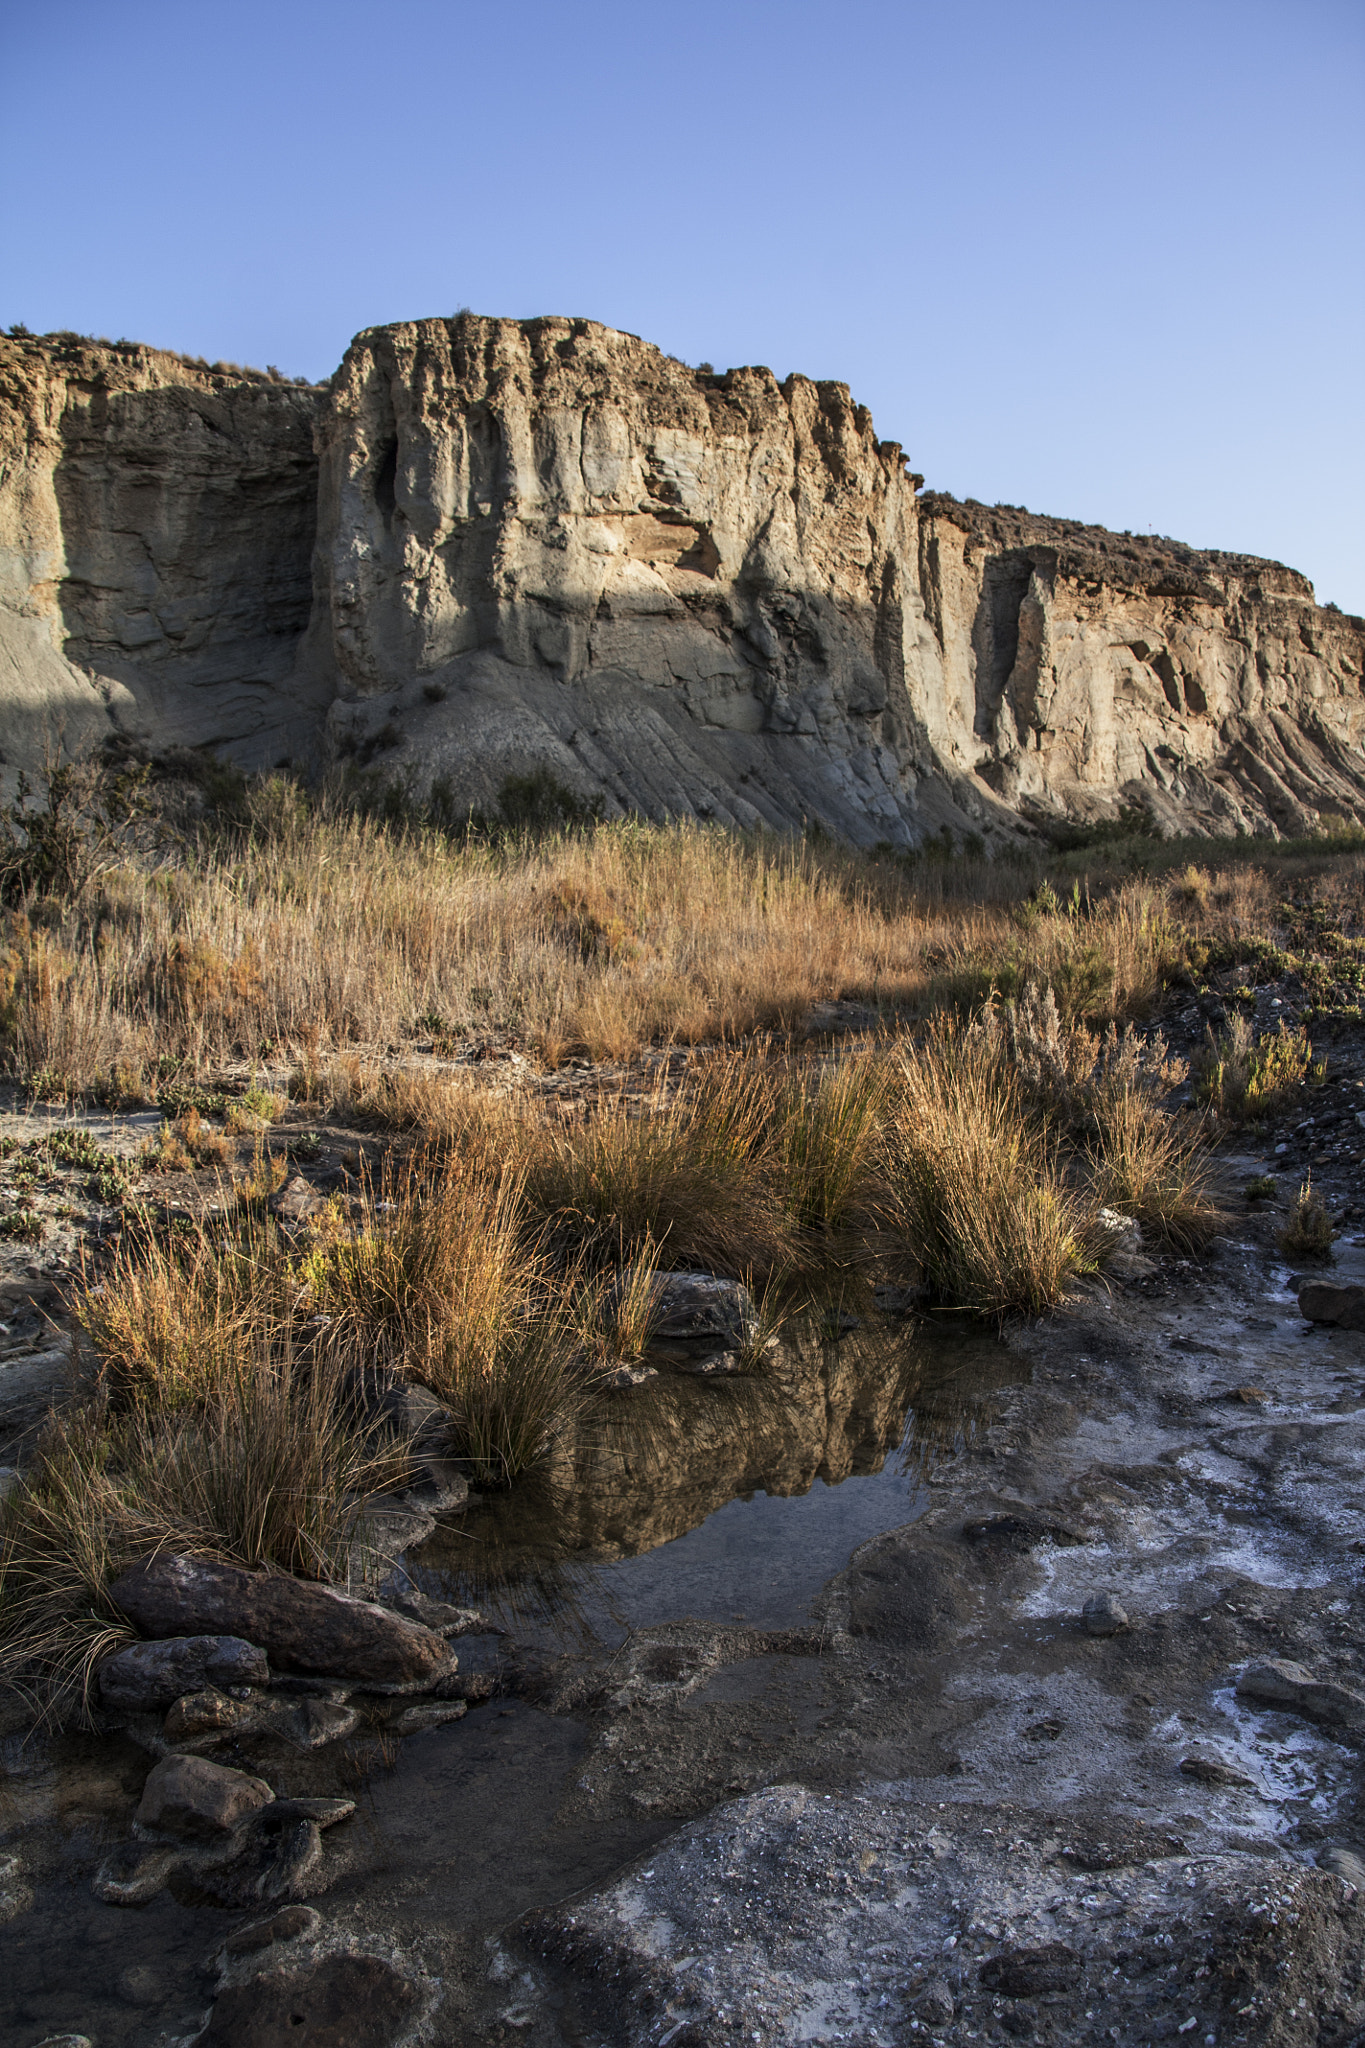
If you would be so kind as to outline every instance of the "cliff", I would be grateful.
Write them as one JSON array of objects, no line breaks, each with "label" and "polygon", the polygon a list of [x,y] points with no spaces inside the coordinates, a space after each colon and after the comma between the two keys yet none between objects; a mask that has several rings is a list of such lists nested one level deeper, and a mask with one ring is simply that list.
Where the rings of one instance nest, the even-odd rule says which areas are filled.
[{"label": "cliff", "polygon": [[348,758],[421,787],[441,777],[456,804],[489,807],[505,777],[540,767],[618,810],[788,828],[809,820],[860,843],[913,841],[929,830],[1010,828],[1021,814],[1092,820],[1140,803],[1165,828],[1301,832],[1326,812],[1365,818],[1365,625],[1315,604],[1310,584],[1279,565],[928,495],[843,386],[751,369],[696,372],[635,338],[584,320],[497,321],[462,315],[360,334],[324,391],[68,337],[0,342],[0,656],[10,761],[33,756],[57,712],[78,739],[115,725],[155,743],[210,744],[251,762]]}]

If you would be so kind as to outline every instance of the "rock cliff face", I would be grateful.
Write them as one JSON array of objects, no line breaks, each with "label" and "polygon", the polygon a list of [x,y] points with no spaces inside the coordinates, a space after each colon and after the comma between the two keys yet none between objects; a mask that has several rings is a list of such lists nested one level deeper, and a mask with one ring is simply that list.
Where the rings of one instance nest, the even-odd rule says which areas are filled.
[{"label": "rock cliff face", "polygon": [[881,441],[845,386],[748,368],[713,376],[589,320],[496,321],[464,315],[362,333],[324,393],[70,338],[0,343],[0,542],[9,550],[0,626],[19,755],[58,706],[85,737],[114,722],[158,742],[211,743],[248,760],[348,758],[421,787],[440,777],[455,804],[489,807],[505,777],[544,766],[612,811],[694,815],[748,826],[818,824],[861,843],[913,841],[932,829],[1010,829],[1021,813],[1093,819],[1139,803],[1168,828],[1298,832],[1327,812],[1365,818],[1365,625],[1314,605],[1311,585],[1278,565],[920,494],[898,445]]},{"label": "rock cliff face", "polygon": [[41,767],[46,750],[61,740],[75,752],[122,730],[154,745],[214,745],[259,765],[311,746],[328,699],[299,672],[298,656],[311,609],[310,567],[316,521],[315,392],[222,366],[213,369],[134,344],[111,346],[63,336],[0,339],[0,737],[8,769]]}]

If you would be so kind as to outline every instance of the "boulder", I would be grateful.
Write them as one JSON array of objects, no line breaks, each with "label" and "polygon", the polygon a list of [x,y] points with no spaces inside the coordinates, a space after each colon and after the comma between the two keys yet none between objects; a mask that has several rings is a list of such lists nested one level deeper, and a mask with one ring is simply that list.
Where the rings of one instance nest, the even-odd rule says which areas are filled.
[{"label": "boulder", "polygon": [[146,1636],[162,1639],[197,1630],[239,1634],[261,1644],[277,1665],[305,1673],[348,1678],[377,1690],[419,1689],[450,1670],[454,1659],[443,1639],[432,1630],[334,1587],[163,1553],[125,1572],[109,1589],[112,1600]]},{"label": "boulder", "polygon": [[136,1643],[108,1657],[99,1667],[100,1693],[105,1705],[133,1710],[159,1710],[178,1700],[213,1687],[267,1684],[269,1675],[266,1653],[254,1643],[237,1635],[203,1634],[166,1636],[159,1640]]},{"label": "boulder", "polygon": [[197,2038],[196,2048],[312,2048],[386,2048],[412,2024],[425,2000],[420,1988],[388,1962],[374,1956],[337,1953],[279,1966],[219,1994],[205,2029]]},{"label": "boulder", "polygon": [[271,1198],[270,1209],[277,1219],[287,1223],[301,1223],[321,1213],[326,1207],[326,1201],[303,1176],[295,1175]]},{"label": "boulder", "polygon": [[299,1904],[284,1907],[265,1921],[251,1924],[228,1935],[224,1951],[229,1958],[258,1952],[271,1946],[315,1934],[321,1926],[321,1916],[316,1909]]},{"label": "boulder", "polygon": [[[654,1336],[665,1341],[721,1340],[724,1345],[745,1344],[757,1333],[757,1313],[750,1291],[737,1281],[701,1272],[655,1272],[652,1276]],[[622,1275],[623,1286],[632,1276]]]},{"label": "boulder", "polygon": [[274,1799],[270,1786],[260,1779],[195,1756],[172,1756],[155,1765],[146,1782],[136,1818],[143,1827],[192,1839],[210,1840],[230,1835],[241,1823]]},{"label": "boulder", "polygon": [[1313,1279],[1303,1285],[1298,1296],[1300,1312],[1307,1320],[1353,1331],[1365,1331],[1365,1286],[1336,1284]]}]

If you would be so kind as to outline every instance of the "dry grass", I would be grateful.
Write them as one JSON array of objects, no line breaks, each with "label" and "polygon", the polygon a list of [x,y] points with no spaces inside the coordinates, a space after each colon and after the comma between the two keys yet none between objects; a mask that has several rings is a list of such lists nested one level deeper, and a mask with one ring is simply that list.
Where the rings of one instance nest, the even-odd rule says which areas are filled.
[{"label": "dry grass", "polygon": [[1052,987],[1063,1018],[1099,1026],[1141,1014],[1202,945],[1231,945],[1274,917],[1267,878],[1246,870],[1118,880],[1068,896],[1039,881],[1037,864],[887,860],[697,827],[620,824],[494,844],[454,844],[436,834],[394,833],[367,819],[306,805],[278,781],[249,792],[250,830],[229,840],[161,836],[155,852],[101,865],[68,899],[7,911],[0,946],[0,1044],[8,1067],[42,1092],[152,1093],[159,1061],[196,1075],[230,1062],[288,1058],[315,1074],[350,1051],[384,1052],[423,1041],[446,1053],[474,1038],[510,1037],[551,1066],[574,1054],[621,1061],[653,1042],[692,1044],[798,1030],[819,1001],[852,999],[888,1015],[917,1015],[941,1005],[976,1007],[993,987],[1011,997],[1031,982]]},{"label": "dry grass", "polygon": [[1144,1228],[1179,1253],[1205,1250],[1224,1220],[1212,1190],[1212,1171],[1200,1126],[1175,1117],[1162,1108],[1147,1087],[1130,1082],[1120,1082],[1102,1089],[1097,1104],[1097,1133],[1092,1147],[1096,1184],[1107,1203],[1134,1216]]},{"label": "dry grass", "polygon": [[196,1402],[161,1410],[145,1398],[121,1411],[104,1396],[51,1419],[27,1478],[0,1509],[0,1678],[29,1683],[56,1712],[85,1705],[95,1661],[129,1633],[108,1596],[108,1586],[125,1568],[159,1547],[327,1578],[345,1577],[349,1543],[365,1496],[395,1483],[407,1465],[403,1447],[356,1426],[325,1369],[299,1370],[278,1341],[271,1347],[258,1330],[255,1354],[237,1356],[214,1387]]},{"label": "dry grass", "polygon": [[1018,1079],[980,1043],[940,1030],[923,1049],[902,1052],[897,1096],[887,1135],[886,1216],[908,1259],[938,1304],[998,1319],[1020,1312],[1036,1313],[1059,1302],[1074,1271],[1094,1261],[1094,1204],[1069,1187],[1044,1127],[1030,1116]]}]

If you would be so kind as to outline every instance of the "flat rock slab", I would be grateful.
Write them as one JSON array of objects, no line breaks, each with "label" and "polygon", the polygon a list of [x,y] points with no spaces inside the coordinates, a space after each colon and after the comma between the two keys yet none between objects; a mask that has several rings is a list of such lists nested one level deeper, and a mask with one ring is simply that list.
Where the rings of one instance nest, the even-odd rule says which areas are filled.
[{"label": "flat rock slab", "polygon": [[1101,1883],[1060,1854],[1055,1815],[990,1803],[920,1804],[891,1793],[825,1799],[789,1784],[722,1807],[683,1828],[609,1888],[523,1921],[523,1942],[591,1985],[605,2039],[635,2047],[703,2048],[724,2040],[759,2040],[768,2048],[821,2041],[1003,2040],[1004,2033],[1054,2044],[1226,2040],[1303,2042],[1354,2039],[1365,2013],[1358,1959],[1365,1932],[1365,1898],[1341,1881],[1276,1853],[1173,1854],[1146,1842],[1108,1868]]},{"label": "flat rock slab", "polygon": [[106,1705],[137,1710],[164,1708],[186,1696],[229,1685],[265,1685],[269,1679],[267,1656],[259,1646],[236,1635],[194,1634],[134,1644],[104,1660],[99,1669],[100,1694]]},{"label": "flat rock slab", "polygon": [[273,1800],[272,1788],[263,1780],[195,1756],[176,1756],[163,1759],[148,1776],[136,1817],[142,1827],[191,1839],[208,1840],[229,1835],[246,1819]]},{"label": "flat rock slab", "polygon": [[330,1586],[249,1572],[237,1567],[171,1555],[158,1555],[127,1572],[109,1588],[112,1600],[146,1636],[161,1639],[195,1633],[232,1633],[264,1647],[273,1662],[294,1671],[347,1678],[380,1689],[408,1689],[428,1684],[452,1669],[452,1655],[442,1637],[428,1628]]},{"label": "flat rock slab", "polygon": [[1287,1659],[1271,1659],[1253,1662],[1244,1669],[1237,1680],[1236,1691],[1241,1699],[1289,1709],[1331,1727],[1335,1732],[1358,1738],[1365,1737],[1365,1696],[1334,1680],[1322,1680],[1302,1665]]},{"label": "flat rock slab", "polygon": [[196,2048],[390,2048],[413,2028],[428,2000],[422,1988],[380,1957],[335,1954],[279,1966],[220,1994]]},{"label": "flat rock slab", "polygon": [[1316,1280],[1303,1284],[1298,1297],[1300,1312],[1309,1321],[1332,1325],[1346,1330],[1365,1331],[1365,1285],[1343,1285]]}]

